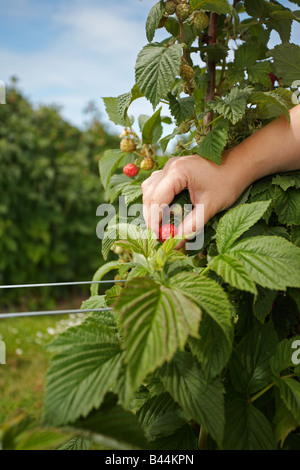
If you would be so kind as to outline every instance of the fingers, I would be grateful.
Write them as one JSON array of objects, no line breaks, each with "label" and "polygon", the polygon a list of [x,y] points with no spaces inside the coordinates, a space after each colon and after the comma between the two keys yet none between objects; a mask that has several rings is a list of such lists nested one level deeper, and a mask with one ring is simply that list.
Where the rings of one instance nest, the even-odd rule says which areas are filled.
[{"label": "fingers", "polygon": [[158,235],[159,231],[159,225],[162,219],[164,209],[171,203],[175,196],[177,194],[185,188],[187,184],[183,172],[179,171],[179,158],[173,157],[168,162],[163,170],[155,172],[142,184],[143,196],[143,213],[146,225]]}]

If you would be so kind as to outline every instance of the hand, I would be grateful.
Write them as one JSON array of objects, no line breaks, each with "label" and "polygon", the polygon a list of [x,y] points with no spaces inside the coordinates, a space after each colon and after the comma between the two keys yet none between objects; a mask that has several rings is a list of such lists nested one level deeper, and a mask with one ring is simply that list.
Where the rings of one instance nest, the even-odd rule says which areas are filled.
[{"label": "hand", "polygon": [[[173,201],[175,195],[179,194],[183,189],[188,188],[190,195],[191,201],[193,205],[204,204],[204,224],[217,213],[231,206],[241,194],[245,186],[235,171],[228,171],[226,164],[219,165],[211,161],[205,159],[197,155],[181,157],[173,157],[168,161],[163,170],[154,172],[142,185],[144,210],[144,218],[149,228],[158,234],[160,224],[162,217],[162,210]],[[190,214],[189,214],[178,228],[178,235],[189,235],[194,232],[199,232],[203,227],[203,219],[197,215],[197,206]],[[224,154],[224,162],[226,162],[226,154]],[[153,205],[159,205],[155,209]]]}]

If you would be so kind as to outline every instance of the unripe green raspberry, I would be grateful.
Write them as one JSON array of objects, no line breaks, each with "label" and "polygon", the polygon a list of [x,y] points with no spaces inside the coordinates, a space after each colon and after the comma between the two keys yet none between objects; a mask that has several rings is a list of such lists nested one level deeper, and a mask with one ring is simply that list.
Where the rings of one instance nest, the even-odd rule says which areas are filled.
[{"label": "unripe green raspberry", "polygon": [[172,15],[174,14],[176,10],[176,6],[174,2],[170,0],[171,1],[167,1],[165,5],[165,13],[168,15]]},{"label": "unripe green raspberry", "polygon": [[192,67],[187,64],[183,64],[180,68],[180,76],[181,76],[183,80],[189,81],[193,78],[194,74],[194,71]]},{"label": "unripe green raspberry", "polygon": [[153,159],[151,157],[147,157],[143,159],[140,165],[140,168],[143,170],[148,171],[152,170],[152,169],[154,165]]},{"label": "unripe green raspberry", "polygon": [[209,24],[209,19],[207,15],[203,12],[200,12],[196,13],[193,19],[193,24],[195,28],[199,31],[201,31],[206,28]]},{"label": "unripe green raspberry", "polygon": [[179,19],[183,20],[187,19],[190,13],[190,6],[187,4],[179,4],[176,9],[176,13]]},{"label": "unripe green raspberry", "polygon": [[179,130],[181,134],[185,134],[185,133],[189,132],[190,128],[190,124],[187,122],[182,122],[179,126]]},{"label": "unripe green raspberry", "polygon": [[123,138],[120,143],[120,149],[124,152],[128,153],[133,152],[136,148],[136,143],[131,139],[127,138]]}]

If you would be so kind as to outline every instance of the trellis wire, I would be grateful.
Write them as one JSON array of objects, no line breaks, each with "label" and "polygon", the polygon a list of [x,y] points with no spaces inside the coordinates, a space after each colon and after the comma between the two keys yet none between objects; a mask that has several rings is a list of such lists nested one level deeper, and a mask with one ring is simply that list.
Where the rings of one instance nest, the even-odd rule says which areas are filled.
[{"label": "trellis wire", "polygon": [[[6,313],[0,314],[0,319],[7,319],[25,317],[32,317],[54,315],[65,315],[82,313],[99,312],[111,311],[113,309],[108,307],[109,308],[89,309],[80,309],[62,310],[44,311],[28,312]],[[80,285],[102,284],[113,283],[119,283],[126,282],[123,280],[104,280],[102,281],[87,281],[73,282],[55,283],[33,284],[11,285],[4,285],[0,286],[0,289],[8,289],[27,288],[46,287],[50,287]]]}]

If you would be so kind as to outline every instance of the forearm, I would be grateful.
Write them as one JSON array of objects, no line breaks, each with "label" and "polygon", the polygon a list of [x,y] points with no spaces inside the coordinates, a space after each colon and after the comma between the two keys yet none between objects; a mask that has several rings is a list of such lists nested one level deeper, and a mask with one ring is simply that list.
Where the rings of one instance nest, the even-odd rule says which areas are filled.
[{"label": "forearm", "polygon": [[285,116],[280,117],[254,134],[243,142],[233,149],[224,153],[222,161],[222,165],[227,174],[231,174],[235,177],[237,184],[241,186],[240,190],[242,191],[254,181],[263,177],[269,174],[300,169],[300,104],[290,111],[291,120],[289,125]]}]

